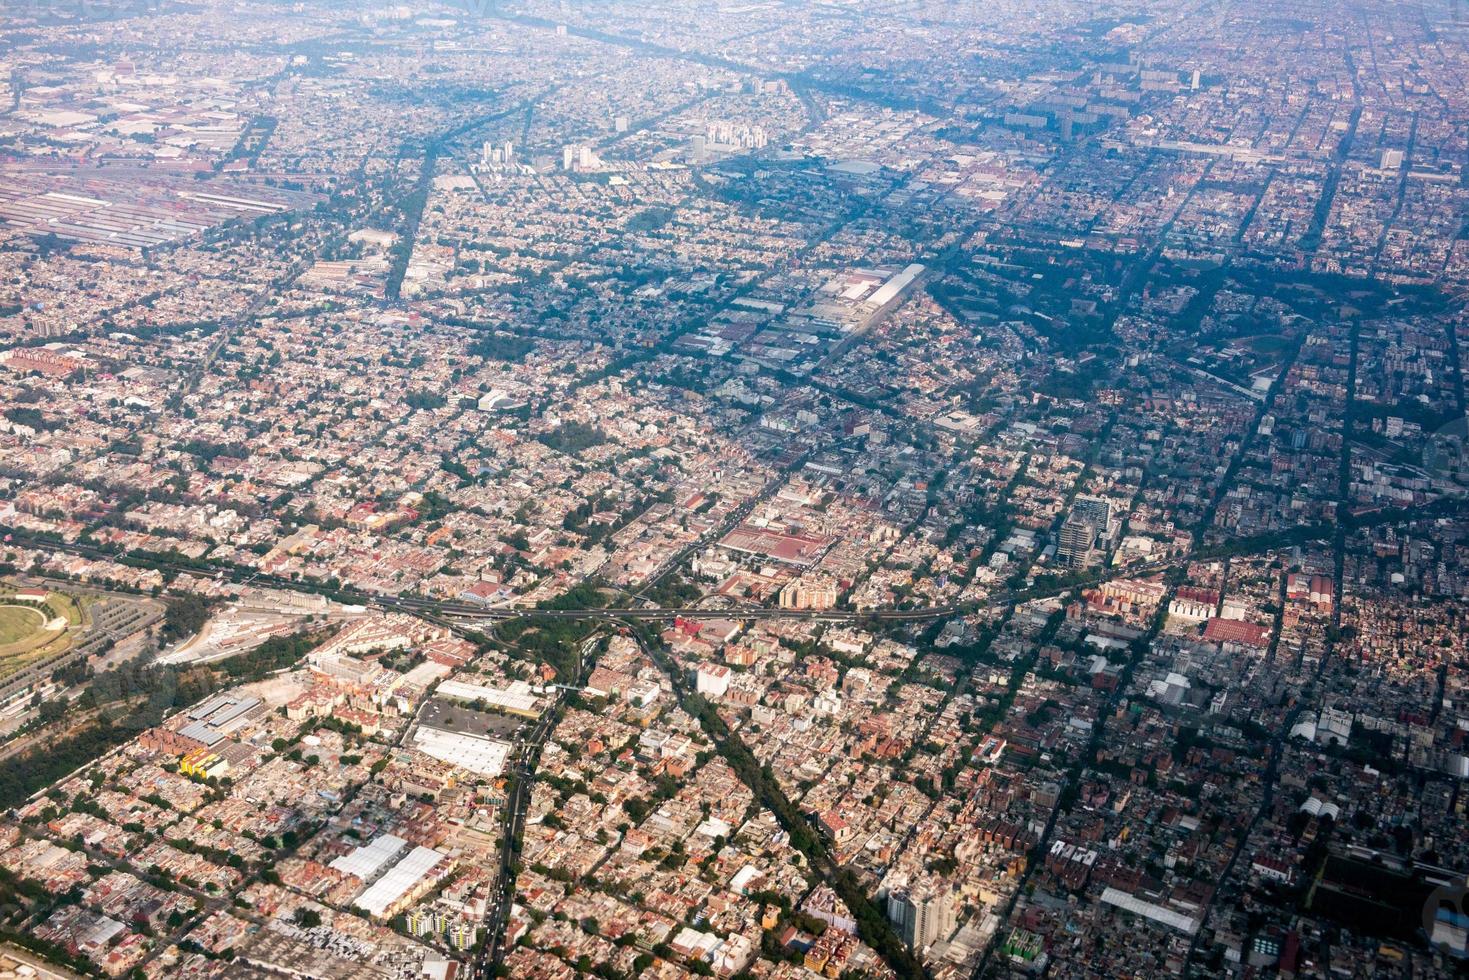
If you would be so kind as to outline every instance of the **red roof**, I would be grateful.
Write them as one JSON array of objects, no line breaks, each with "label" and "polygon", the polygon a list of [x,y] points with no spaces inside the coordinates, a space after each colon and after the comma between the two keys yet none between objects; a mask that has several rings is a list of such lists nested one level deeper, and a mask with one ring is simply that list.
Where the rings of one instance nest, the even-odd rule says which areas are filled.
[{"label": "red roof", "polygon": [[1270,628],[1253,623],[1240,620],[1213,618],[1207,621],[1203,637],[1208,641],[1221,643],[1232,642],[1262,648],[1268,647]]}]

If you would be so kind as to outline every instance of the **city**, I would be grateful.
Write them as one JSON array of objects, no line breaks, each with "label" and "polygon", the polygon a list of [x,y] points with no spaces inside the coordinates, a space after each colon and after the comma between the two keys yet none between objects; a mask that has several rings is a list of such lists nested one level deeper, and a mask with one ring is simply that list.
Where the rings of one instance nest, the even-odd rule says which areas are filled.
[{"label": "city", "polygon": [[1014,0],[968,5],[932,0],[415,0],[384,6],[322,0],[61,0],[0,10],[0,976],[165,978],[953,980],[1011,977],[1458,977],[1469,975],[1469,401],[1469,5],[1459,0]]}]

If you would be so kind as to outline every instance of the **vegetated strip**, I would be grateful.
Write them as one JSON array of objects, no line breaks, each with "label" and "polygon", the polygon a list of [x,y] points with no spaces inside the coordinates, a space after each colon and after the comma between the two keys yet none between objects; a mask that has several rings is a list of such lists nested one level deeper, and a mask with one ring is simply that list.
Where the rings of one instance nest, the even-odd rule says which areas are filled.
[{"label": "vegetated strip", "polygon": [[813,871],[831,887],[848,907],[857,924],[859,936],[904,980],[923,980],[927,975],[922,965],[894,931],[862,887],[855,874],[837,864],[816,831],[781,789],[769,765],[762,766],[741,739],[729,729],[712,704],[699,694],[688,691],[680,666],[654,641],[644,641],[645,648],[671,680],[684,710],[697,719],[721,755],[760,802],[773,813],[790,838],[791,844],[806,857]]}]

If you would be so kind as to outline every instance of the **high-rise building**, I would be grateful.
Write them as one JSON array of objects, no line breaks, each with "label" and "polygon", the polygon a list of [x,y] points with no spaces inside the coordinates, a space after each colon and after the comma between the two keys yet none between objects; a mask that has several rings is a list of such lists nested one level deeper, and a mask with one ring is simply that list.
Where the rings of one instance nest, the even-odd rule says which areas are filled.
[{"label": "high-rise building", "polygon": [[826,580],[805,582],[795,580],[784,586],[778,594],[780,607],[784,609],[809,610],[822,610],[834,607],[837,599],[837,589],[834,583]]},{"label": "high-rise building", "polygon": [[1107,501],[1095,497],[1079,496],[1058,534],[1057,559],[1072,568],[1088,568],[1095,559],[1099,540],[1105,540],[1110,535],[1111,507]]},{"label": "high-rise building", "polygon": [[1111,506],[1108,501],[1095,497],[1082,495],[1076,497],[1072,509],[1072,515],[1079,515],[1084,519],[1093,524],[1104,534],[1109,526],[1111,518]]},{"label": "high-rise building", "polygon": [[449,932],[450,943],[457,949],[463,950],[472,947],[477,939],[475,926],[469,922],[459,921],[451,925]]},{"label": "high-rise building", "polygon": [[1072,513],[1066,520],[1059,531],[1057,551],[1058,560],[1070,567],[1079,568],[1088,567],[1092,561],[1097,535],[1096,527]]},{"label": "high-rise building", "polygon": [[946,888],[935,886],[919,886],[895,891],[889,894],[887,901],[888,916],[906,943],[914,950],[920,950],[939,940],[947,939],[953,933],[956,922],[954,894]]}]

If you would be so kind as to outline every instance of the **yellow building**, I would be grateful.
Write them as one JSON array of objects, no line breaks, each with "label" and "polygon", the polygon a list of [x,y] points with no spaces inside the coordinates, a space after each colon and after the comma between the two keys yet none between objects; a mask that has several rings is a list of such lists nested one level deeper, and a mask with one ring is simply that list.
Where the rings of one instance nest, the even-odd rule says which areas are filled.
[{"label": "yellow building", "polygon": [[229,763],[219,755],[206,748],[202,748],[191,751],[180,759],[180,773],[202,779],[225,776],[229,771]]}]

